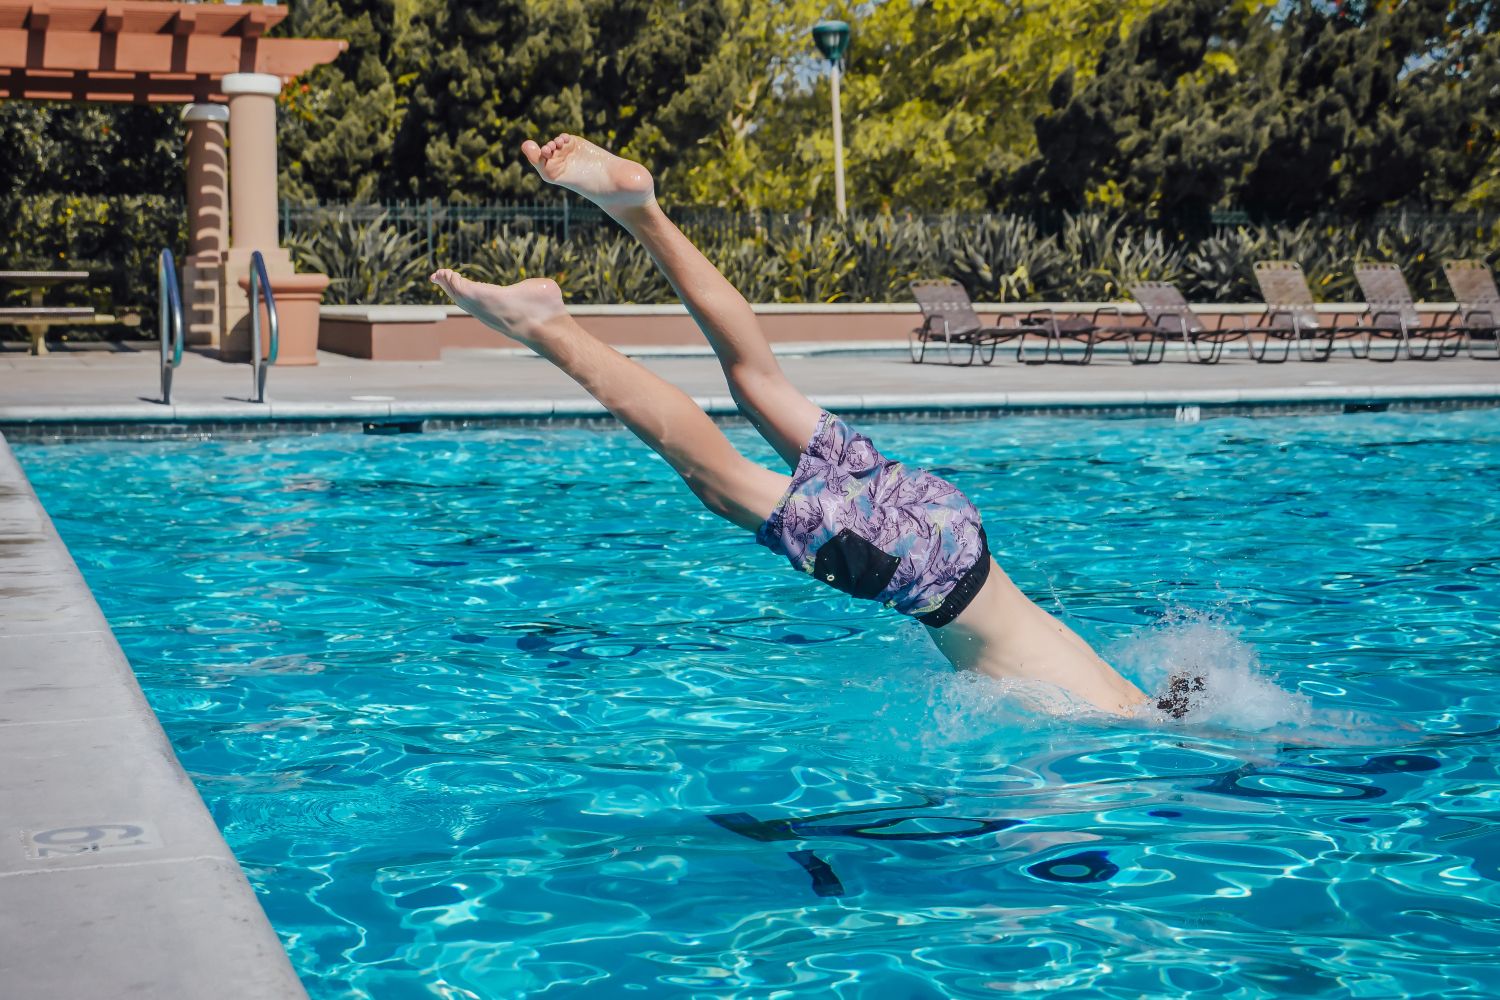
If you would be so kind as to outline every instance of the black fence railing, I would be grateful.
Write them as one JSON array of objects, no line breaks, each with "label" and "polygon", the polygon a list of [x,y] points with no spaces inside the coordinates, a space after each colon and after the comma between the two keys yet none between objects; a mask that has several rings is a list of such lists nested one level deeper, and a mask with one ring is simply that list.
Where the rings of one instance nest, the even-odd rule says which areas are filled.
[{"label": "black fence railing", "polygon": [[[339,220],[365,224],[378,220],[420,243],[429,264],[475,259],[477,249],[515,231],[535,231],[563,241],[597,235],[597,230],[614,226],[604,212],[587,202],[567,195],[552,201],[509,201],[480,204],[449,204],[427,201],[393,201],[350,203],[282,203],[280,213],[282,242],[302,243],[318,229]],[[740,211],[700,206],[674,206],[671,213],[677,222],[700,236],[709,233],[725,236],[772,232],[822,216],[809,211]],[[1389,210],[1357,221],[1376,226],[1401,222],[1409,226],[1434,224],[1461,229],[1494,231],[1498,218],[1490,215]],[[1275,224],[1235,209],[1213,212],[1210,223],[1217,228]],[[1053,234],[1063,228],[1064,213],[1030,214],[1042,233]],[[933,224],[955,216],[896,211],[895,218]],[[1345,225],[1354,220],[1332,216],[1296,220]],[[976,220],[986,217],[986,213],[971,213]],[[1151,228],[1161,229],[1161,224],[1142,223]]]}]

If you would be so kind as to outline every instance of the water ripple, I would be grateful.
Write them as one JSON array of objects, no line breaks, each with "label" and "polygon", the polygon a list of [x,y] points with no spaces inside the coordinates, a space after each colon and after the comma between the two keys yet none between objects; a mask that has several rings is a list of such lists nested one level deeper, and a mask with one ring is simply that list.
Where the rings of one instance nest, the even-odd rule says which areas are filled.
[{"label": "water ripple", "polygon": [[[620,432],[571,429],[19,447],[18,453],[99,597],[174,745],[241,861],[314,998],[551,996],[943,998],[1041,992],[1090,997],[1491,995],[1500,972],[1499,686],[1493,660],[1500,629],[1500,435],[1491,410],[1462,413],[1166,423],[1013,419],[870,426],[889,455],[942,468],[987,511],[991,545],[1015,580],[1149,688],[1179,668],[1209,673],[1216,696],[1184,723],[1160,726],[1032,717],[998,684],[949,672],[916,625],[812,585],[698,508],[662,462]],[[743,428],[734,441],[770,465],[771,453]]]}]

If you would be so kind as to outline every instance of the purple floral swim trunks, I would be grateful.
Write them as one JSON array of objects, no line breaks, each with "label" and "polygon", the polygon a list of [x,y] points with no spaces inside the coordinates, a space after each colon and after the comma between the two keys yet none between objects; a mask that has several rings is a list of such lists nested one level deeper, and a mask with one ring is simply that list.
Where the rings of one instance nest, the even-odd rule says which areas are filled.
[{"label": "purple floral swim trunks", "polygon": [[757,542],[787,557],[794,567],[855,597],[876,600],[933,627],[944,626],[960,614],[985,583],[991,561],[978,509],[953,485],[935,474],[885,459],[868,438],[825,411],[811,440],[800,457],[786,495],[755,535]]}]

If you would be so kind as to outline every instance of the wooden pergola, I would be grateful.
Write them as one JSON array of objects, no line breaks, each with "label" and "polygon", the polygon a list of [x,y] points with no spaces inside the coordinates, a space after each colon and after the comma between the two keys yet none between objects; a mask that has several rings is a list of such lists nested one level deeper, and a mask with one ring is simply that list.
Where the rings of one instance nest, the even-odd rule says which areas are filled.
[{"label": "wooden pergola", "polygon": [[339,40],[264,37],[289,14],[284,6],[167,3],[150,0],[67,0],[63,2],[19,2],[0,0],[0,98],[76,101],[121,101],[143,103],[180,103],[225,100],[219,83],[227,73],[264,73],[288,79],[336,58],[348,44]]},{"label": "wooden pergola", "polygon": [[[267,37],[267,33],[288,16],[285,6],[180,3],[149,0],[0,0],[0,98],[88,102],[184,103],[189,244],[181,262],[189,341],[219,348],[225,358],[248,353],[249,303],[239,281],[247,274],[252,253],[262,253],[278,299],[321,295],[327,277],[295,274],[290,256],[278,241],[276,98],[289,80],[342,54],[348,42],[338,40]],[[312,348],[301,355],[302,363],[316,362]],[[313,339],[316,343],[316,306],[312,307]]]}]

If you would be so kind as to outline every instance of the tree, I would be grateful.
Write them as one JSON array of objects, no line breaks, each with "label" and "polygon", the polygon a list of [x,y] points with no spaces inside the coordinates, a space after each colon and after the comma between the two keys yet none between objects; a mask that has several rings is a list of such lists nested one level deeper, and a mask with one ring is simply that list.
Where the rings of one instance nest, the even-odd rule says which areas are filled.
[{"label": "tree", "polygon": [[277,31],[293,36],[347,39],[350,47],[332,64],[316,67],[285,89],[280,99],[279,133],[281,193],[288,200],[364,200],[389,191],[392,148],[402,109],[391,70],[409,13],[394,0],[300,0]]},{"label": "tree", "polygon": [[414,196],[473,202],[540,192],[542,184],[518,154],[523,139],[576,131],[628,151],[638,146],[668,153],[696,137],[682,134],[696,121],[691,115],[660,114],[718,44],[724,25],[716,0],[680,0],[674,4],[646,0],[500,0],[483,6],[428,2],[415,11],[405,46],[403,75],[412,80],[409,103],[395,143],[396,186]]},{"label": "tree", "polygon": [[1384,206],[1411,204],[1442,210],[1461,202],[1495,165],[1499,76],[1493,0],[1407,0],[1401,3],[1228,2],[1224,0],[1174,0],[1142,21],[1119,50],[1105,53],[1087,84],[1065,70],[1053,83],[1050,111],[1037,120],[1038,155],[1000,184],[1002,198],[1037,198],[1064,210],[1104,202],[1193,228],[1205,225],[1213,209],[1234,206],[1264,217],[1293,218],[1324,211],[1360,215]]},{"label": "tree", "polygon": [[52,193],[87,195],[134,194],[183,195],[184,159],[178,108],[133,105],[77,104],[12,100],[0,102],[0,148],[5,150],[5,169],[0,172],[0,206],[29,195]]},{"label": "tree", "polygon": [[[890,1],[843,6],[830,11],[851,22],[852,36],[843,96],[850,203],[857,208],[900,207],[928,211],[985,206],[990,177],[1014,169],[1035,147],[1030,120],[1046,107],[1046,83],[1066,66],[1090,63],[1132,23],[1162,0],[1058,0],[1048,4],[993,0]],[[829,8],[816,0],[739,0],[724,44],[688,92],[717,123],[683,173],[689,199],[741,208],[832,207],[830,95],[826,66],[811,45],[810,26]]]}]

